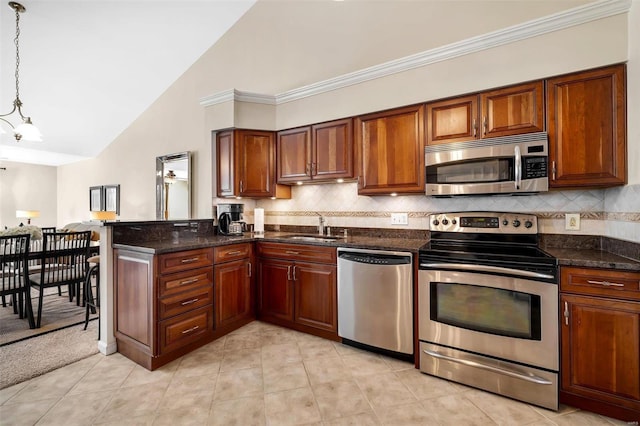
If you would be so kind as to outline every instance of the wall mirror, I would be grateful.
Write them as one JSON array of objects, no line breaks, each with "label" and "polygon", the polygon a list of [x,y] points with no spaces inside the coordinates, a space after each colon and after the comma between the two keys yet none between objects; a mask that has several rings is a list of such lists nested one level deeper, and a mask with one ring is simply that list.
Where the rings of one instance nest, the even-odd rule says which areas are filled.
[{"label": "wall mirror", "polygon": [[189,151],[156,157],[156,219],[163,220],[179,220],[191,218],[191,153]]}]

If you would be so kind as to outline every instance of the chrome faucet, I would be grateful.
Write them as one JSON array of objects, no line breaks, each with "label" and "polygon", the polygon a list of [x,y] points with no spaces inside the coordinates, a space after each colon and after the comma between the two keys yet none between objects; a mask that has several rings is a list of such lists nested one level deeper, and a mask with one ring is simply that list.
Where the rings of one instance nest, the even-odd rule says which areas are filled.
[{"label": "chrome faucet", "polygon": [[324,217],[316,212],[316,214],[318,214],[319,218],[318,234],[320,235],[324,235],[325,231],[325,224],[326,222]]}]

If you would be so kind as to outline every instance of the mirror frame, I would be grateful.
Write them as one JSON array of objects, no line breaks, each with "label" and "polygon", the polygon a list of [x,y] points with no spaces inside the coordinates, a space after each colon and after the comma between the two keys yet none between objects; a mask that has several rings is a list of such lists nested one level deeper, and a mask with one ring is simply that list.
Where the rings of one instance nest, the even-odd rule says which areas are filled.
[{"label": "mirror frame", "polygon": [[191,191],[192,193],[191,176],[191,152],[188,151],[156,157],[156,220],[174,220],[172,219],[165,219],[165,194],[164,187],[165,163],[174,162],[180,160],[187,160],[187,200],[188,205],[187,207],[188,219],[192,219],[192,207],[191,209],[192,200]]}]

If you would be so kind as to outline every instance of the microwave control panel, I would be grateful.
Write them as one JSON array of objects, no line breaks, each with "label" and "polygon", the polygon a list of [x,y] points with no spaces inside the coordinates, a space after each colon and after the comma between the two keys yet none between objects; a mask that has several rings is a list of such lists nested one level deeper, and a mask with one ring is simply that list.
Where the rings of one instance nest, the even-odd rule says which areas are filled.
[{"label": "microwave control panel", "polygon": [[546,156],[537,156],[535,157],[523,157],[523,179],[543,178],[548,176],[548,160]]}]

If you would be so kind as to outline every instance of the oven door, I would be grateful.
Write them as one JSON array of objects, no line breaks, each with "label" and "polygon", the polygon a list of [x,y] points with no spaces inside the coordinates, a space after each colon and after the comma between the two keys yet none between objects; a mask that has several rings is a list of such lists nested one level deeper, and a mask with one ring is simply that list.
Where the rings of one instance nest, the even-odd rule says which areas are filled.
[{"label": "oven door", "polygon": [[538,367],[558,372],[559,359],[558,340],[558,288],[556,284],[491,274],[442,270],[420,269],[419,274],[419,340],[427,342]]}]

